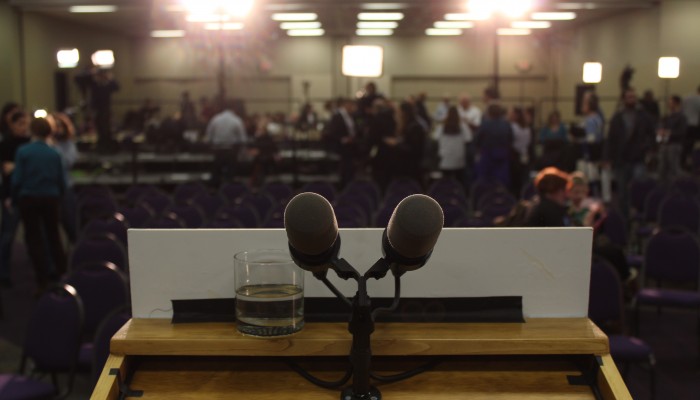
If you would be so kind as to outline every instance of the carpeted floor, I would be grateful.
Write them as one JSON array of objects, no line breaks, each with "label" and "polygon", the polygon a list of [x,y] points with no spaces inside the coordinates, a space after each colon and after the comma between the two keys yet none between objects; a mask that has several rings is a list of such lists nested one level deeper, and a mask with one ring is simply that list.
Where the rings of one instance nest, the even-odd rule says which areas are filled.
[{"label": "carpeted floor", "polygon": [[[657,399],[664,400],[700,400],[700,372],[697,346],[697,314],[693,312],[685,312],[665,310],[659,314],[653,309],[643,310],[641,317],[641,336],[654,350],[656,355]],[[0,321],[0,372],[15,372],[20,364],[21,347],[29,315],[35,301],[33,296],[34,290],[33,275],[24,246],[18,242],[13,255],[13,288],[0,290],[4,314]],[[626,382],[634,398],[640,400],[651,399],[649,388],[649,371],[637,365],[630,365],[627,369]],[[89,373],[84,373],[77,376],[75,389],[69,399],[88,399],[92,389]],[[619,365],[621,372],[625,370],[625,366]]]}]

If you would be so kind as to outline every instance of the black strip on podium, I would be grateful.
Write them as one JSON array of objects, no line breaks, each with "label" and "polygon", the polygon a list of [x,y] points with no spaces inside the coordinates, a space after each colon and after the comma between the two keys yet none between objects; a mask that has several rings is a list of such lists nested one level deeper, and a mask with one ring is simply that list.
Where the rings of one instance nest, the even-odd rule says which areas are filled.
[{"label": "black strip on podium", "polygon": [[[498,297],[429,298],[402,298],[397,309],[390,313],[379,313],[376,317],[376,322],[475,322],[520,323],[524,322],[522,311],[522,296],[502,296]],[[172,323],[224,322],[235,322],[235,299],[202,299],[200,300],[173,300],[173,316]],[[304,298],[304,317],[306,322],[348,322],[351,310],[338,298],[308,298]],[[384,308],[390,306],[393,298],[372,298],[373,308]]]}]

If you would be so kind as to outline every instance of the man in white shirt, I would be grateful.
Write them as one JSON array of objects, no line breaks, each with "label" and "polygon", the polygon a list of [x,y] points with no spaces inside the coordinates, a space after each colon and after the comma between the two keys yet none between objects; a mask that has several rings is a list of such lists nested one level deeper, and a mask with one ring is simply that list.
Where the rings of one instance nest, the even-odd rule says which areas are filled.
[{"label": "man in white shirt", "polygon": [[211,144],[214,151],[215,160],[212,178],[214,184],[220,184],[226,180],[231,180],[234,176],[238,155],[240,150],[238,146],[246,144],[248,140],[244,124],[241,118],[233,112],[234,105],[232,101],[226,101],[223,110],[212,118],[207,127],[205,135],[205,142]]},{"label": "man in white shirt", "polygon": [[685,115],[687,122],[687,133],[685,137],[685,142],[683,146],[683,153],[681,157],[682,162],[687,165],[686,163],[693,150],[696,142],[700,140],[700,86],[699,86],[696,93],[685,98],[683,102],[683,112]]},{"label": "man in white shirt", "polygon": [[247,134],[242,119],[233,112],[233,104],[229,100],[225,105],[223,110],[212,118],[207,127],[205,137],[205,141],[217,147],[225,147],[239,144],[243,144],[247,142]]},{"label": "man in white shirt", "polygon": [[457,108],[460,117],[460,121],[466,133],[465,135],[466,143],[466,170],[467,182],[470,184],[473,177],[473,170],[475,155],[475,150],[472,143],[474,139],[478,129],[481,124],[482,116],[481,110],[471,103],[471,97],[467,94],[463,94],[460,98]]}]

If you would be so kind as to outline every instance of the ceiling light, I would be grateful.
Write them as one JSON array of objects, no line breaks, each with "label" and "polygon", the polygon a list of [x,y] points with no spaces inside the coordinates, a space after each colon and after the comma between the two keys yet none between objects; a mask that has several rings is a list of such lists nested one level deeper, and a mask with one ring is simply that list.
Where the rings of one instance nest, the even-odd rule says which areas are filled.
[{"label": "ceiling light", "polygon": [[47,118],[48,114],[48,112],[44,109],[38,109],[33,113],[34,118],[40,119],[43,118]]},{"label": "ceiling light", "polygon": [[207,30],[240,30],[244,27],[243,23],[233,22],[229,22],[227,23],[208,23],[204,25],[204,29]]},{"label": "ceiling light", "polygon": [[288,36],[323,36],[325,32],[323,29],[297,29],[295,30],[288,30],[286,31]]},{"label": "ceiling light", "polygon": [[282,22],[279,27],[284,30],[295,29],[318,29],[322,26],[320,22],[316,21],[309,22]]},{"label": "ceiling light", "polygon": [[532,34],[530,29],[525,29],[505,28],[498,28],[497,33],[498,35],[505,36],[524,36]]},{"label": "ceiling light", "polygon": [[469,0],[467,6],[470,12],[480,15],[489,16],[497,12],[513,18],[521,17],[527,12],[532,9],[533,0]]},{"label": "ceiling light", "polygon": [[343,76],[364,77],[381,77],[383,70],[383,48],[379,46],[351,45],[343,46],[342,69]]},{"label": "ceiling light", "polygon": [[156,38],[175,38],[184,37],[185,35],[185,31],[183,30],[155,30],[150,33],[151,37]]},{"label": "ceiling light", "polygon": [[68,50],[59,50],[57,53],[57,60],[59,68],[73,68],[77,66],[79,62],[79,53],[78,49],[72,49]]},{"label": "ceiling light", "polygon": [[394,29],[398,27],[398,23],[394,21],[359,21],[357,24],[357,28],[364,29]]},{"label": "ceiling light", "polygon": [[74,13],[111,13],[117,11],[117,6],[113,5],[78,5],[69,7],[69,12]]},{"label": "ceiling light", "polygon": [[434,28],[443,29],[469,29],[474,27],[474,23],[469,21],[436,21],[434,24]]},{"label": "ceiling light", "polygon": [[396,21],[401,20],[405,17],[403,13],[358,13],[358,20],[369,21]]},{"label": "ceiling light", "polygon": [[228,15],[236,17],[243,17],[249,14],[254,4],[254,0],[180,0],[181,3],[188,12],[195,15],[210,14],[215,14]]},{"label": "ceiling light", "polygon": [[315,21],[318,17],[316,13],[272,13],[272,19],[276,21]]},{"label": "ceiling light", "polygon": [[458,36],[462,34],[462,30],[460,29],[445,29],[433,28],[429,28],[424,32],[429,36]]},{"label": "ceiling light", "polygon": [[466,13],[450,13],[445,15],[444,19],[448,21],[475,21],[488,19],[489,16],[484,14]]},{"label": "ceiling light", "polygon": [[114,54],[112,50],[99,50],[92,54],[91,59],[94,65],[98,67],[109,68],[113,66],[115,62]]},{"label": "ceiling light", "polygon": [[571,10],[594,9],[598,6],[594,3],[589,3],[591,2],[587,3],[558,3],[554,6],[558,9],[567,10]]},{"label": "ceiling light", "polygon": [[531,19],[536,20],[547,20],[551,21],[560,20],[572,20],[576,18],[576,13],[572,12],[536,12],[531,14]]},{"label": "ceiling light", "polygon": [[583,66],[583,79],[584,83],[589,83],[593,84],[600,83],[602,79],[602,64],[598,62],[586,62]]},{"label": "ceiling light", "polygon": [[216,14],[189,14],[185,19],[189,22],[195,22],[204,23],[217,22],[226,21],[230,18],[226,15]]},{"label": "ceiling light", "polygon": [[551,22],[547,21],[515,21],[511,23],[511,28],[524,29],[546,29],[551,27]]},{"label": "ceiling light", "polygon": [[389,36],[393,35],[393,30],[391,29],[357,29],[356,31],[356,35],[359,36]]},{"label": "ceiling light", "polygon": [[680,59],[677,57],[660,57],[658,64],[658,77],[668,79],[674,79],[679,77],[680,67]]},{"label": "ceiling light", "polygon": [[361,5],[361,9],[370,10],[398,10],[406,8],[406,4],[402,3],[365,3]]}]

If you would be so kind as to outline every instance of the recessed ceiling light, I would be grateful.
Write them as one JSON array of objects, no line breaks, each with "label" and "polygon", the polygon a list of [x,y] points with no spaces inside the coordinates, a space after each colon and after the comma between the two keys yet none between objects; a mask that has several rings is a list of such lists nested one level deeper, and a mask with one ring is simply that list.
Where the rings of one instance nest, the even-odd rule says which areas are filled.
[{"label": "recessed ceiling light", "polygon": [[394,33],[392,29],[357,29],[356,31],[356,35],[359,36],[390,36]]},{"label": "recessed ceiling light", "polygon": [[598,6],[594,3],[578,3],[574,2],[572,3],[558,3],[554,6],[558,9],[567,10],[573,10],[594,9]]},{"label": "recessed ceiling light", "polygon": [[358,19],[364,21],[396,21],[401,20],[405,17],[403,13],[358,13]]},{"label": "recessed ceiling light", "polygon": [[465,13],[449,13],[445,15],[445,20],[450,21],[471,21],[486,20],[489,16],[485,14]]},{"label": "recessed ceiling light", "polygon": [[396,10],[405,9],[407,6],[403,3],[365,3],[361,5],[361,9],[370,10]]},{"label": "recessed ceiling light", "polygon": [[503,36],[524,36],[532,34],[530,29],[525,29],[505,28],[500,28],[497,30],[497,34]]},{"label": "recessed ceiling light", "polygon": [[77,67],[80,59],[79,53],[78,49],[74,48],[69,50],[70,49],[59,50],[57,53],[57,59],[59,68],[72,68]]},{"label": "recessed ceiling light", "polygon": [[113,5],[78,5],[69,7],[69,12],[74,13],[111,13],[117,11],[117,6]]},{"label": "recessed ceiling light", "polygon": [[272,19],[276,21],[315,21],[318,17],[316,13],[276,13],[272,15]]},{"label": "recessed ceiling light", "polygon": [[443,29],[433,28],[429,28],[424,32],[429,36],[458,36],[462,34],[462,30],[460,29]]},{"label": "recessed ceiling light", "polygon": [[286,32],[288,36],[323,36],[325,32],[323,29],[298,29],[296,30],[287,30]]},{"label": "recessed ceiling light", "polygon": [[357,28],[364,29],[394,29],[398,27],[398,23],[394,21],[359,21],[357,24]]},{"label": "recessed ceiling light", "polygon": [[546,29],[551,27],[551,22],[547,21],[515,21],[511,23],[511,28],[524,29]]},{"label": "recessed ceiling light", "polygon": [[576,13],[572,12],[535,12],[537,13],[532,13],[531,18],[534,20],[572,20],[576,18]]},{"label": "recessed ceiling light", "polygon": [[156,38],[175,38],[184,37],[185,35],[185,31],[183,30],[154,30],[153,32],[152,30],[150,36]]},{"label": "recessed ceiling light", "polygon": [[308,22],[282,22],[279,27],[284,30],[295,29],[318,29],[322,27],[321,22],[317,21],[312,21]]},{"label": "recessed ceiling light", "polygon": [[469,29],[474,27],[474,23],[469,21],[438,21],[434,23],[434,28],[443,29]]}]

